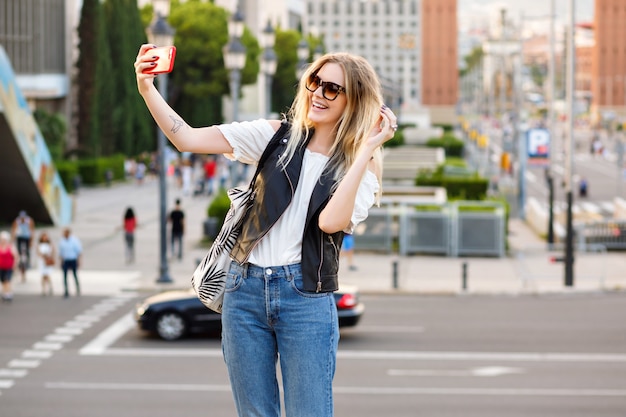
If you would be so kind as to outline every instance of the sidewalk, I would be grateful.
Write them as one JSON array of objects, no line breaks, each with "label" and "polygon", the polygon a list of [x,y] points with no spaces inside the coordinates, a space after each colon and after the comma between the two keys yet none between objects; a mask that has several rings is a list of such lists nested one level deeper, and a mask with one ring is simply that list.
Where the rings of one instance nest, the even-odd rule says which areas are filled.
[{"label": "sidewalk", "polygon": [[[169,274],[173,283],[158,283],[160,258],[158,180],[150,178],[141,186],[132,183],[116,184],[109,188],[83,188],[75,198],[76,216],[70,227],[83,243],[85,251],[79,275],[83,294],[108,295],[123,291],[157,292],[168,289],[190,288],[190,279],[197,261],[204,256],[208,248],[200,245],[203,235],[202,226],[210,200],[208,196],[185,196],[172,184],[168,185],[167,201],[168,213],[176,198],[181,198],[186,222],[183,260],[168,257]],[[354,258],[357,271],[350,271],[344,263],[340,270],[340,283],[358,286],[362,293],[378,293],[407,292],[425,294],[483,294],[566,293],[584,291],[626,290],[626,256],[621,252],[597,254],[576,254],[573,287],[564,287],[564,264],[550,262],[551,253],[547,252],[545,242],[538,238],[520,219],[511,219],[509,223],[509,256],[502,258],[451,258],[439,256],[398,256],[394,254],[356,252]],[[138,218],[139,227],[136,233],[136,263],[125,265],[123,235],[121,228],[123,214],[127,206],[132,206]],[[39,270],[34,268],[28,271],[26,283],[20,283],[19,272],[14,277],[13,284],[15,294],[40,293]],[[52,277],[55,294],[62,294],[62,274],[57,270]],[[47,228],[54,243],[58,242],[63,228]],[[74,287],[70,282],[70,296]],[[463,277],[465,264],[465,289]]]}]

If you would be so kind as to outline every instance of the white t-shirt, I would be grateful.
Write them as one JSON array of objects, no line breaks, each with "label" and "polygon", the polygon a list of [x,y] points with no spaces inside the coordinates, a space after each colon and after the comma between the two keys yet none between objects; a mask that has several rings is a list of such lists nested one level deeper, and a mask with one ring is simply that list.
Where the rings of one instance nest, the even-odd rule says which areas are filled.
[{"label": "white t-shirt", "polygon": [[[302,238],[308,207],[313,190],[329,159],[326,155],[312,152],[307,149],[304,154],[303,163],[297,188],[293,199],[283,214],[276,223],[251,252],[249,262],[262,266],[275,266],[299,263],[301,259]],[[272,127],[267,120],[261,119],[249,122],[235,122],[231,124],[220,125],[219,129],[233,148],[233,153],[225,155],[230,159],[256,165],[267,145],[275,133]],[[375,175],[368,170],[362,180],[358,190],[350,225],[345,231],[351,233],[356,225],[367,218],[369,208],[373,205],[379,186]]]}]

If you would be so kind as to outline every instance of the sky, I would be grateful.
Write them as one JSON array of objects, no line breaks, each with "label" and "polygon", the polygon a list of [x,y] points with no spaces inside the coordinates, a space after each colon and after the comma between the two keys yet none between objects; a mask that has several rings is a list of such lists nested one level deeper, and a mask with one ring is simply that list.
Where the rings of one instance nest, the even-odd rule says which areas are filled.
[{"label": "sky", "polygon": [[[493,18],[499,16],[499,11],[503,8],[507,9],[507,16],[517,22],[519,21],[523,13],[525,25],[537,26],[540,31],[542,26],[547,27],[545,21],[541,22],[541,19],[530,19],[534,17],[548,16],[550,12],[550,0],[457,0],[459,22],[461,27],[469,27],[473,26],[480,21],[488,21]],[[575,0],[575,17],[577,22],[592,22],[593,18],[594,0]],[[558,26],[568,21],[570,0],[555,0],[556,17]]]}]

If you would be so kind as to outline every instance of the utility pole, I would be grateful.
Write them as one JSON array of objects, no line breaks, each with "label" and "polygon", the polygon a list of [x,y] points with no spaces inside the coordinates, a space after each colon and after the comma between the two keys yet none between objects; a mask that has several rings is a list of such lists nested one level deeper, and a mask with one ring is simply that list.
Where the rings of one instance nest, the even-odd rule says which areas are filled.
[{"label": "utility pole", "polygon": [[569,0],[569,25],[570,29],[568,38],[567,49],[567,63],[566,90],[568,114],[567,120],[568,138],[568,146],[566,162],[566,182],[567,216],[565,249],[564,260],[565,266],[564,285],[571,288],[574,284],[574,267],[573,228],[572,208],[573,200],[573,162],[574,140],[574,115],[575,117],[574,104],[575,72],[575,0]]},{"label": "utility pole", "polygon": [[549,84],[548,82],[549,94],[548,115],[548,127],[550,139],[550,143],[547,179],[549,190],[549,208],[547,240],[550,249],[552,249],[554,242],[554,185],[552,169],[554,157],[555,129],[555,116],[554,112],[555,98],[555,15],[555,0],[550,0],[549,51],[548,72]]}]

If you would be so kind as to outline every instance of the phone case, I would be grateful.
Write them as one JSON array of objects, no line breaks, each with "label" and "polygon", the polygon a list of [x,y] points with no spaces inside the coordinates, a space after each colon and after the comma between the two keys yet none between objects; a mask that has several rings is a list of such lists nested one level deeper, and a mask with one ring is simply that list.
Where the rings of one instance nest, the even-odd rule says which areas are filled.
[{"label": "phone case", "polygon": [[159,47],[150,49],[145,53],[153,56],[157,56],[156,65],[155,67],[145,70],[144,69],[144,73],[151,74],[167,73],[171,72],[174,66],[174,62],[176,53],[176,46],[169,46],[165,47]]}]

